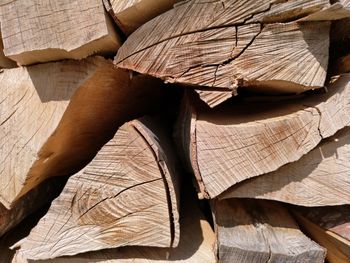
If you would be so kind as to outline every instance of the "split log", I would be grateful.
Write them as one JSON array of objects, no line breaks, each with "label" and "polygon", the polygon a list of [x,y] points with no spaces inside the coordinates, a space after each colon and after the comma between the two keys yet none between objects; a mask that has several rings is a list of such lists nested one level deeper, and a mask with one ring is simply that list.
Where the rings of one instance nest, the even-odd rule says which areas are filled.
[{"label": "split log", "polygon": [[108,142],[85,168],[76,174],[70,177],[60,196],[54,200],[48,212],[26,238],[18,243],[21,247],[19,252],[25,258],[37,260],[53,258],[66,255],[73,255],[84,252],[130,245],[162,247],[177,247],[179,240],[179,233],[178,174],[174,155],[166,136],[160,134],[160,126],[148,120],[143,122],[135,121],[124,124],[117,132],[113,139]]},{"label": "split log", "polygon": [[111,15],[121,30],[127,35],[129,35],[139,27],[148,21],[166,11],[172,8],[174,4],[181,0],[159,0],[155,1],[151,0],[103,0],[106,9]]},{"label": "split log", "polygon": [[350,126],[342,130],[332,137],[323,141],[320,145],[296,162],[283,166],[276,171],[268,174],[249,179],[232,187],[222,194],[219,198],[253,198],[274,200],[304,206],[328,206],[350,204]]},{"label": "split log", "polygon": [[[180,221],[181,227],[181,234],[178,247],[169,249],[165,248],[145,247],[123,247],[116,249],[110,249],[85,253],[74,256],[39,261],[43,263],[63,263],[67,262],[74,263],[86,263],[87,261],[93,263],[165,263],[170,261],[176,263],[192,263],[196,262],[205,263],[216,263],[214,248],[215,236],[211,227],[198,208],[198,204],[194,203],[194,198],[182,191],[184,194],[181,205],[181,217]],[[36,225],[31,222],[32,217],[9,233],[4,238],[0,240],[0,263],[29,263],[29,262],[18,254],[14,255],[16,251],[13,251],[8,248],[22,238],[29,234],[30,229]],[[4,262],[1,259],[5,259]]]},{"label": "split log", "polygon": [[328,61],[329,22],[279,23],[296,20],[304,16],[329,8],[329,1],[247,1],[241,2],[232,0],[218,1],[193,0],[180,3],[173,9],[161,15],[142,26],[138,31],[131,35],[119,50],[115,60],[116,66],[162,78],[167,81],[199,86],[215,93],[203,97],[210,106],[213,106],[237,93],[237,87],[247,88],[270,93],[296,93],[324,86]]},{"label": "split log", "polygon": [[215,200],[213,206],[215,217],[215,222],[218,250],[218,256],[221,263],[230,262],[251,263],[282,262],[286,263],[291,262],[309,262],[311,263],[324,262],[325,254],[325,250],[317,244],[305,236],[299,229],[296,223],[289,214],[286,209],[276,203],[271,203],[260,200],[250,200],[229,199],[220,201]]},{"label": "split log", "polygon": [[15,62],[6,57],[3,52],[3,45],[2,41],[1,32],[0,33],[0,68],[13,68],[17,66]]},{"label": "split log", "polygon": [[271,102],[261,101],[229,101],[213,109],[197,107],[197,101],[191,100],[190,96],[185,97],[178,124],[183,151],[188,160],[199,184],[200,191],[207,197],[214,198],[235,184],[252,177],[274,171],[283,165],[297,160],[310,151],[324,138],[332,136],[339,130],[350,125],[350,109],[349,105],[350,93],[350,74],[346,74],[329,84],[328,93],[311,95],[297,101],[296,100]]},{"label": "split log", "polygon": [[[0,173],[2,183],[0,187],[0,201],[7,209],[11,208],[18,199],[47,178],[54,176],[62,176],[74,174],[91,161],[100,148],[113,137],[118,127],[126,121],[141,115],[158,103],[154,103],[159,97],[158,89],[162,93],[161,81],[156,81],[140,76],[130,80],[128,73],[122,70],[116,70],[111,62],[99,57],[95,57],[80,61],[68,61],[37,65],[26,68],[22,68],[7,70],[0,75],[1,90],[0,95],[0,124],[0,138],[1,142],[0,155],[2,166]],[[153,97],[145,96],[150,89]]]},{"label": "split log", "polygon": [[53,3],[45,1],[31,0],[25,1],[8,1],[0,6],[0,11],[1,29],[5,55],[19,64],[22,65],[65,59],[69,58],[74,59],[81,59],[94,54],[114,54],[120,46],[120,41],[118,36],[113,27],[113,22],[104,9],[102,1],[96,0],[81,1],[77,0],[70,1],[64,0],[56,1]]},{"label": "split log", "polygon": [[331,263],[346,263],[350,262],[350,210],[350,206],[346,206],[324,207],[308,209],[293,209],[293,213],[300,226],[316,241],[327,249],[327,260]]}]

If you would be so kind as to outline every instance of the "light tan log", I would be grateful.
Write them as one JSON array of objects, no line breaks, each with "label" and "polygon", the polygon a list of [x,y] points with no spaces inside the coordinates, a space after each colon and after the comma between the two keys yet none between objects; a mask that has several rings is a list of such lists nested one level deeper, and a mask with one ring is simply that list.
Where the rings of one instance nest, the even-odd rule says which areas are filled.
[{"label": "light tan log", "polygon": [[[216,91],[212,96],[207,95],[203,97],[210,106],[214,106],[235,94],[238,86],[249,88],[258,89],[263,92],[295,93],[323,86],[326,75],[328,59],[329,22],[293,23],[280,24],[279,22],[288,22],[329,8],[329,2],[321,0],[307,1],[300,0],[292,1],[237,1],[233,0],[219,1],[191,0],[180,3],[173,9],[161,15],[145,24],[136,32],[130,36],[118,52],[115,62],[117,66],[156,76],[167,81],[199,86],[210,91]],[[298,67],[302,62],[304,67]]]},{"label": "light tan log", "polygon": [[317,147],[297,161],[283,166],[277,170],[268,174],[249,179],[238,184],[229,189],[220,196],[220,198],[234,198],[232,197],[267,199],[279,201],[304,206],[328,206],[350,204],[350,127],[346,127],[330,138],[325,140]]},{"label": "light tan log", "polygon": [[325,256],[325,250],[317,244],[308,238],[299,230],[298,226],[286,209],[279,204],[260,200],[252,200],[229,199],[220,201],[215,200],[213,206],[215,217],[215,224],[217,239],[218,255],[220,263],[229,263],[233,262],[248,263],[279,263],[298,262],[323,263]]},{"label": "light tan log", "polygon": [[174,157],[168,138],[159,133],[160,128],[154,123],[150,124],[149,120],[144,122],[134,121],[123,125],[117,132],[113,139],[108,142],[85,168],[76,174],[70,177],[60,196],[54,200],[48,212],[26,238],[19,242],[21,247],[19,251],[25,258],[37,260],[46,259],[109,248],[124,246],[132,246],[177,247],[179,240],[179,211],[177,181],[179,176]]},{"label": "light tan log", "polygon": [[54,2],[34,0],[19,1],[7,1],[0,5],[0,11],[1,29],[5,55],[19,64],[23,65],[65,59],[69,58],[74,59],[81,59],[94,54],[114,54],[120,45],[120,40],[113,27],[113,22],[104,9],[103,4],[101,0],[87,0],[83,1],[75,0],[71,1],[67,0],[59,0]]},{"label": "light tan log", "polygon": [[[67,175],[74,174],[87,164],[104,144],[114,135],[118,127],[125,122],[142,114],[160,103],[154,103],[159,97],[158,90],[164,90],[159,85],[162,81],[154,81],[140,76],[130,80],[128,73],[122,70],[116,70],[111,62],[99,57],[95,57],[80,61],[69,61],[45,64],[22,68],[6,70],[0,75],[1,90],[0,95],[0,124],[0,138],[1,142],[0,155],[2,167],[1,172],[0,201],[6,208],[10,208],[18,199],[45,179],[52,176]],[[149,89],[153,96],[147,96]]]},{"label": "light tan log", "polygon": [[175,3],[182,0],[156,0],[158,1],[150,0],[103,0],[106,9],[111,15],[114,19],[120,29],[127,35],[129,35],[146,22],[172,8]]},{"label": "light tan log", "polygon": [[17,66],[15,62],[6,57],[3,52],[3,45],[2,41],[1,32],[0,33],[0,68],[13,68]]},{"label": "light tan log", "polygon": [[331,263],[346,263],[350,262],[350,210],[350,206],[341,206],[300,209],[292,209],[293,213],[298,223],[306,233],[317,242],[327,249],[327,260]]},{"label": "light tan log", "polygon": [[[170,261],[176,263],[216,263],[214,248],[215,236],[211,227],[198,208],[198,204],[194,202],[194,197],[189,195],[185,189],[181,206],[181,217],[180,221],[181,227],[181,234],[178,247],[169,249],[165,248],[145,247],[123,247],[116,249],[110,249],[99,251],[90,252],[73,256],[40,261],[43,263],[86,263],[87,261],[91,263],[165,263]],[[15,229],[7,234],[3,239],[0,239],[0,263],[29,263],[29,262],[18,254],[14,255],[16,250],[12,251],[9,248],[20,239],[26,236],[35,224],[35,220],[31,217]],[[2,262],[1,259],[6,260]]]},{"label": "light tan log", "polygon": [[180,116],[178,127],[182,130],[180,134],[183,151],[190,164],[199,184],[200,191],[207,197],[213,198],[237,183],[253,177],[274,171],[285,164],[296,161],[315,147],[324,138],[332,136],[339,130],[350,125],[350,109],[349,105],[350,91],[350,74],[345,74],[329,85],[328,93],[311,95],[301,99],[293,98],[289,101],[273,102],[259,101],[234,101],[225,103],[213,109],[203,108],[197,105],[195,100],[191,101],[190,95],[185,99]]}]

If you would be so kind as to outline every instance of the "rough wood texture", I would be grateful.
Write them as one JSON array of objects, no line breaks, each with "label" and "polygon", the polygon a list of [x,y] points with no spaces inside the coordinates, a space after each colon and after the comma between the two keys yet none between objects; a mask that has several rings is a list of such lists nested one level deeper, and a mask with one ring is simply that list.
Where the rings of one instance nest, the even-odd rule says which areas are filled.
[{"label": "rough wood texture", "polygon": [[15,62],[6,57],[3,52],[3,45],[2,41],[1,32],[0,33],[0,68],[13,68],[17,66]]},{"label": "rough wood texture", "polygon": [[[165,90],[159,86],[161,81],[153,80],[140,76],[130,80],[128,73],[122,70],[115,70],[111,62],[99,57],[95,57],[81,61],[69,61],[45,64],[22,68],[7,70],[0,75],[1,88],[0,97],[0,124],[0,138],[1,142],[0,159],[3,164],[0,174],[2,182],[0,189],[0,202],[8,209],[15,201],[48,177],[62,175],[69,175],[78,171],[92,159],[97,152],[115,133],[118,127],[126,121],[137,117],[160,103],[154,103],[160,97],[158,91]],[[150,90],[153,97],[146,96]]]},{"label": "rough wood texture", "polygon": [[215,215],[215,222],[218,250],[218,256],[221,263],[229,262],[253,263],[308,262],[313,263],[324,262],[325,254],[324,249],[308,238],[300,231],[296,223],[285,209],[276,203],[270,203],[265,201],[233,199],[229,200],[215,201],[213,207]]},{"label": "rough wood texture", "polygon": [[297,161],[283,166],[276,171],[268,174],[249,179],[232,187],[222,194],[219,198],[234,198],[232,197],[267,199],[279,201],[304,206],[328,206],[350,204],[350,128],[348,127],[343,129],[331,138],[327,139],[317,147]]},{"label": "rough wood texture", "polygon": [[156,0],[158,1],[150,0],[103,0],[104,3],[107,10],[112,16],[119,27],[126,35],[129,35],[139,27],[148,21],[160,14],[172,8],[175,3],[181,0]]},{"label": "rough wood texture", "polygon": [[70,177],[60,196],[54,200],[48,212],[26,238],[20,242],[20,254],[29,259],[45,259],[68,255],[73,255],[84,252],[129,245],[164,247],[177,247],[179,240],[179,206],[177,198],[178,194],[176,181],[178,175],[169,145],[165,140],[166,136],[159,136],[159,127],[140,122],[134,121],[122,126],[113,138],[103,147],[92,161],[81,171]]},{"label": "rough wood texture", "polygon": [[196,101],[191,101],[190,95],[186,98],[180,115],[178,127],[183,130],[180,133],[182,147],[185,155],[189,160],[198,182],[202,193],[207,197],[213,198],[237,183],[252,177],[274,171],[283,165],[297,160],[310,151],[324,138],[334,135],[337,131],[350,124],[350,74],[346,74],[331,83],[328,87],[328,93],[306,96],[302,99],[278,102],[254,101],[229,101],[213,109],[196,107]]},{"label": "rough wood texture", "polygon": [[[305,1],[300,0],[292,1],[237,1],[233,0],[217,1],[194,0],[181,2],[173,9],[161,15],[142,26],[138,31],[131,35],[118,52],[115,62],[118,66],[162,78],[167,81],[202,86],[211,91],[219,91],[207,101],[210,106],[214,106],[220,101],[227,99],[235,93],[238,86],[257,89],[266,92],[296,93],[309,89],[323,86],[326,74],[328,60],[329,22],[293,23],[280,24],[274,22],[285,22],[294,20],[329,7],[329,2],[321,0]],[[301,62],[304,66],[300,67]]]},{"label": "rough wood texture", "polygon": [[348,263],[350,260],[350,210],[350,206],[337,206],[333,207],[325,207],[309,209],[293,209],[293,213],[299,224],[312,238],[327,249],[327,260],[331,263]]},{"label": "rough wood texture", "polygon": [[0,4],[0,11],[1,29],[5,55],[20,64],[23,65],[69,58],[77,59],[81,59],[94,54],[114,54],[120,45],[119,38],[114,30],[111,18],[105,12],[103,4],[101,0],[87,0],[83,1],[75,0],[71,1],[67,0],[61,0],[52,2],[48,1],[30,0],[23,1],[15,0]]},{"label": "rough wood texture", "polygon": [[[214,251],[215,236],[211,227],[202,214],[194,200],[193,196],[185,194],[181,206],[181,235],[178,247],[169,249],[165,248],[143,247],[125,247],[92,252],[69,257],[64,257],[41,261],[43,263],[84,263],[88,262],[93,263],[165,263],[170,261],[176,263],[216,263]],[[16,251],[8,249],[20,239],[26,236],[34,225],[36,221],[31,217],[13,231],[10,232],[0,240],[0,263],[30,263],[18,254],[14,255]]]}]

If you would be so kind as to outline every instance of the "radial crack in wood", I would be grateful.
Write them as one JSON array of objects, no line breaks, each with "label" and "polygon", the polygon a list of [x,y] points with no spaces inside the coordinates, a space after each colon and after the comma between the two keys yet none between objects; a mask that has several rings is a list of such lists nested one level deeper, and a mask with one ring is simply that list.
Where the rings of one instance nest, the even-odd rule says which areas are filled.
[{"label": "radial crack in wood", "polygon": [[[0,155],[2,166],[0,173],[2,183],[0,187],[0,201],[5,207],[9,208],[22,196],[48,177],[74,174],[87,164],[104,144],[114,135],[118,127],[126,121],[142,115],[153,108],[158,107],[160,95],[165,89],[160,85],[161,81],[140,76],[130,79],[128,72],[114,68],[112,62],[99,57],[95,57],[80,61],[69,61],[45,64],[22,68],[7,70],[0,75],[1,88],[0,99],[0,124],[0,136],[1,142]],[[152,97],[147,96],[151,90]]]},{"label": "radial crack in wood", "polygon": [[215,226],[217,238],[218,256],[221,263],[229,262],[254,263],[304,262],[315,263],[323,263],[325,256],[325,250],[317,244],[305,236],[299,229],[296,223],[284,207],[276,203],[270,203],[265,201],[253,200],[228,199],[220,201],[217,200],[213,202],[213,208],[215,216]]},{"label": "radial crack in wood", "polygon": [[54,2],[34,0],[19,1],[8,1],[0,5],[0,11],[1,29],[5,55],[19,64],[24,65],[70,58],[73,59],[82,59],[94,54],[115,54],[121,43],[118,36],[113,27],[113,22],[104,9],[103,4],[101,0],[87,0],[83,1],[75,0],[71,1],[61,0]]},{"label": "radial crack in wood", "polygon": [[295,217],[302,229],[312,237],[317,242],[327,249],[327,260],[331,263],[348,263],[350,260],[350,206],[346,205],[344,206],[323,207],[317,208],[296,208],[292,210]]},{"label": "radial crack in wood", "polygon": [[317,147],[308,153],[299,160],[293,163],[286,164],[277,170],[268,174],[249,179],[234,186],[223,193],[219,198],[248,198],[267,199],[289,203],[304,206],[328,206],[350,204],[350,128],[346,127],[330,138],[325,140]]},{"label": "radial crack in wood", "polygon": [[315,147],[324,138],[332,136],[339,130],[350,125],[350,74],[345,74],[332,82],[328,87],[328,93],[307,96],[303,99],[278,102],[229,101],[213,109],[199,107],[196,100],[189,95],[185,97],[177,128],[183,130],[179,132],[181,139],[179,143],[195,175],[202,193],[207,197],[213,198],[237,183],[253,177],[274,171],[285,164],[296,161]]},{"label": "radial crack in wood", "polygon": [[70,177],[60,196],[54,200],[48,212],[26,238],[18,243],[21,247],[19,252],[26,258],[35,260],[53,258],[66,255],[72,255],[84,252],[130,245],[165,247],[177,246],[179,239],[178,187],[176,182],[178,174],[174,159],[170,159],[173,155],[165,136],[159,136],[159,127],[155,124],[150,125],[136,121],[125,124],[119,129],[113,139],[108,142],[85,168],[76,174]]}]

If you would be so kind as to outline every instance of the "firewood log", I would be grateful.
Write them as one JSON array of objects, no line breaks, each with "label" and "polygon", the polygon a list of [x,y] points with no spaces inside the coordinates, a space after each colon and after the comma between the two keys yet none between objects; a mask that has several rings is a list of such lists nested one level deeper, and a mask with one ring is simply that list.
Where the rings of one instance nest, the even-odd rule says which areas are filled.
[{"label": "firewood log", "polygon": [[299,230],[298,226],[286,209],[276,203],[271,203],[260,200],[252,200],[229,199],[220,201],[214,201],[213,208],[215,216],[215,227],[217,238],[219,263],[232,262],[249,263],[282,262],[286,263],[291,262],[298,262],[323,263],[325,256],[325,250],[317,244],[309,239]]},{"label": "firewood log", "polygon": [[[170,82],[176,82],[191,85],[200,86],[210,92],[201,92],[206,102],[211,106],[215,106],[238,92],[236,88],[257,89],[262,92],[275,93],[295,93],[324,86],[328,61],[329,23],[325,21],[297,23],[293,21],[303,17],[329,8],[329,1],[305,1],[301,0],[277,2],[269,1],[246,1],[242,2],[233,0],[221,1],[192,0],[180,3],[173,9],[161,15],[145,24],[136,32],[130,36],[118,52],[115,61],[117,66],[158,77]],[[321,14],[316,20],[324,20]],[[333,18],[328,14],[327,19]],[[280,22],[291,22],[284,24]],[[213,94],[209,95],[212,90]]]},{"label": "firewood log", "polygon": [[328,87],[329,92],[322,94],[314,94],[297,100],[268,102],[264,101],[242,101],[237,99],[223,104],[213,109],[197,106],[197,101],[189,96],[185,97],[178,123],[179,134],[181,138],[180,147],[190,163],[199,185],[199,189],[205,197],[213,198],[237,183],[253,177],[277,170],[281,166],[298,160],[305,154],[315,148],[322,139],[332,136],[339,130],[350,125],[350,109],[349,105],[350,91],[350,74],[345,74],[333,81]]},{"label": "firewood log", "polygon": [[294,209],[292,210],[295,217],[302,229],[306,232],[316,241],[327,249],[327,260],[331,263],[346,263],[350,262],[350,233],[349,229],[350,223],[350,206],[346,205],[347,206],[341,206],[327,207],[300,209],[302,208]]},{"label": "firewood log", "polygon": [[61,0],[53,2],[34,0],[27,0],[25,1],[7,1],[0,6],[0,11],[1,29],[5,55],[16,62],[21,65],[26,65],[35,63],[65,59],[69,58],[74,59],[81,59],[96,53],[99,54],[114,54],[120,45],[119,37],[113,27],[113,20],[107,15],[101,0],[87,0],[83,1],[75,0]]},{"label": "firewood log", "polygon": [[172,8],[174,4],[181,0],[156,0],[158,1],[150,0],[103,0],[106,9],[112,16],[119,27],[124,33],[124,34],[129,35],[139,27],[148,21],[160,14]]},{"label": "firewood log", "polygon": [[[80,61],[69,61],[44,64],[15,69],[5,70],[0,76],[1,87],[0,98],[0,124],[0,138],[1,142],[0,155],[2,166],[0,173],[2,183],[0,187],[0,202],[8,209],[22,196],[49,177],[74,174],[87,164],[107,141],[113,137],[118,127],[127,121],[143,114],[153,106],[159,95],[156,90],[164,91],[163,87],[157,86],[161,82],[140,76],[130,80],[128,72],[113,68],[112,62],[99,57],[95,57]],[[153,97],[145,96],[147,90],[151,90]]]},{"label": "firewood log", "polygon": [[[146,247],[136,246],[123,247],[116,249],[110,249],[90,252],[68,257],[63,257],[41,261],[43,263],[86,263],[87,261],[93,263],[165,263],[170,261],[176,263],[216,263],[214,248],[215,236],[211,227],[194,201],[193,196],[189,195],[185,189],[181,204],[181,234],[178,247],[169,249],[165,248]],[[28,234],[31,228],[35,225],[35,220],[33,224],[33,217],[29,217],[25,222],[9,233],[2,239],[0,239],[0,261],[2,263],[27,263],[29,262],[18,253],[14,255],[16,251],[10,250],[9,247]],[[6,259],[4,262],[1,259]]]},{"label": "firewood log", "polygon": [[13,68],[17,66],[15,62],[6,57],[3,52],[3,45],[2,41],[1,32],[0,33],[0,68]]},{"label": "firewood log", "polygon": [[247,198],[269,199],[304,206],[328,206],[350,204],[350,127],[346,127],[330,138],[325,140],[317,147],[297,161],[283,166],[277,170],[268,174],[249,179],[232,187],[222,194],[219,198],[230,198],[234,197]]},{"label": "firewood log", "polygon": [[161,129],[159,125],[151,120],[127,122],[119,129],[113,139],[108,142],[85,168],[68,179],[67,183],[60,196],[54,200],[48,212],[26,238],[18,243],[22,246],[19,251],[25,258],[37,260],[53,258],[66,255],[73,255],[84,252],[130,245],[162,247],[177,247],[179,240],[178,172],[175,157],[167,137],[161,134]]}]

